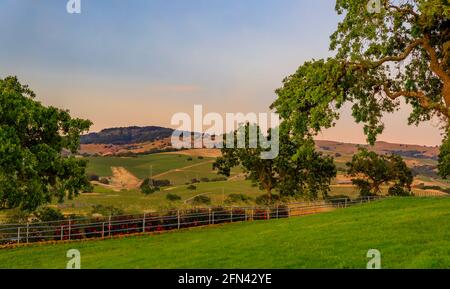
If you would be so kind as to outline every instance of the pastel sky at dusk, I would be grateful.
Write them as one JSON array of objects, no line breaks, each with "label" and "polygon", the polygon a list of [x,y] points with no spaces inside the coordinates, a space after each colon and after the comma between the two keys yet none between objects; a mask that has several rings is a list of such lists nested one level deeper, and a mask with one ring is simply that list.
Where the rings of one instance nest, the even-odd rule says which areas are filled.
[{"label": "pastel sky at dusk", "polygon": [[[17,75],[22,83],[29,84],[44,104],[68,109],[76,116],[90,119],[94,122],[92,132],[108,127],[136,125],[152,125],[169,126],[172,115],[178,112],[192,113],[194,104],[203,104],[205,112],[266,112],[276,96],[274,90],[281,86],[282,79],[291,74],[306,60],[323,58],[333,54],[328,50],[329,38],[340,20],[334,10],[334,0],[86,0],[82,0],[82,14],[70,14],[66,12],[66,0],[0,0],[0,76]],[[407,125],[408,107],[385,118],[386,131],[379,139],[391,142],[436,145],[442,143],[437,121],[416,127]],[[365,139],[361,126],[353,123],[347,106],[336,127],[321,134],[318,138],[349,142],[363,143]]]}]

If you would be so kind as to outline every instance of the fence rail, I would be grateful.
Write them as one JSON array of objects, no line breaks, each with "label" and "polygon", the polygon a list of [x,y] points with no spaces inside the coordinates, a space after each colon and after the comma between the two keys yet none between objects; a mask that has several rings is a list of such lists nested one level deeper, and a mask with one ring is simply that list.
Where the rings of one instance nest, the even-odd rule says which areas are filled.
[{"label": "fence rail", "polygon": [[326,201],[310,203],[297,203],[268,207],[250,207],[204,208],[189,210],[168,211],[135,215],[113,216],[106,217],[71,219],[49,222],[32,222],[24,224],[0,224],[0,245],[53,241],[73,240],[93,238],[109,238],[114,236],[141,233],[145,233],[175,230],[192,227],[238,222],[276,219],[307,215],[339,208],[344,208],[352,205],[364,203],[376,200],[381,197],[366,197],[352,200],[346,199],[335,199]]}]

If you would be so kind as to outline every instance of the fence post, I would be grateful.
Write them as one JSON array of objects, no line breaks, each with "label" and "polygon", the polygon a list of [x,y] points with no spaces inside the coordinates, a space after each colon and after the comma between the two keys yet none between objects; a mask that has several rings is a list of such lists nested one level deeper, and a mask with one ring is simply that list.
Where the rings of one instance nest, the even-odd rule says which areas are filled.
[{"label": "fence post", "polygon": [[146,213],[144,213],[143,220],[143,228],[142,229],[144,234],[145,232],[146,218]]},{"label": "fence post", "polygon": [[270,210],[271,209],[267,208],[267,214],[266,212],[267,216],[267,220],[270,220]]},{"label": "fence post", "polygon": [[69,229],[68,227],[69,231],[69,240],[71,240],[71,220],[69,216]]},{"label": "fence post", "polygon": [[20,227],[18,227],[17,241],[18,245],[20,242]]},{"label": "fence post", "polygon": [[233,221],[233,210],[231,207],[230,212],[230,217],[232,223]]},{"label": "fence post", "polygon": [[211,208],[209,208],[209,225],[211,225]]},{"label": "fence post", "polygon": [[110,214],[108,221],[108,232],[110,238],[111,236],[111,216]]},{"label": "fence post", "polygon": [[279,205],[277,205],[276,210],[276,219],[279,219]]},{"label": "fence post", "polygon": [[178,229],[180,229],[180,212],[181,211],[177,210],[177,217],[178,225]]},{"label": "fence post", "polygon": [[102,226],[102,240],[104,238],[105,232],[105,224],[103,221]]},{"label": "fence post", "polygon": [[247,208],[245,208],[245,221],[248,221],[248,217],[247,219],[248,216],[247,215]]},{"label": "fence post", "polygon": [[347,198],[345,198],[345,209],[347,206]]},{"label": "fence post", "polygon": [[251,211],[251,220],[254,221],[254,208],[252,208]]},{"label": "fence post", "polygon": [[61,227],[60,239],[63,240],[64,233],[64,229],[62,224]]},{"label": "fence post", "polygon": [[26,234],[26,243],[30,242],[29,241],[29,224],[27,221]]},{"label": "fence post", "polygon": [[214,210],[212,213],[212,224],[216,223],[215,222],[214,218],[215,214]]}]

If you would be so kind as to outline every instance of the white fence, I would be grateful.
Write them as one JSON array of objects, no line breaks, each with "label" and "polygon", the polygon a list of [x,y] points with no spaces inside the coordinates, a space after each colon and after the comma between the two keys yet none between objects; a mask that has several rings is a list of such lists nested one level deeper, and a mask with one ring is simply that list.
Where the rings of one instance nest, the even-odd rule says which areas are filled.
[{"label": "white fence", "polygon": [[37,242],[70,240],[94,238],[108,238],[119,235],[177,230],[192,227],[237,222],[276,219],[307,215],[331,210],[337,208],[343,208],[353,205],[377,200],[381,197],[365,197],[353,200],[345,199],[335,199],[321,202],[307,203],[298,203],[268,207],[239,207],[217,208],[203,208],[181,211],[169,211],[137,215],[115,216],[92,218],[71,219],[48,222],[32,222],[24,224],[0,224],[0,244],[5,245]]}]

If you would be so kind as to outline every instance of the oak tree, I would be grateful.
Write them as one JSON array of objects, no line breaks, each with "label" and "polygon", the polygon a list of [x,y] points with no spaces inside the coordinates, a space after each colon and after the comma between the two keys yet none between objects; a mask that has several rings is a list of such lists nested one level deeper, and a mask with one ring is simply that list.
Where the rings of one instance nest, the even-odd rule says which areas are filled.
[{"label": "oak tree", "polygon": [[20,83],[16,77],[8,77],[0,80],[0,209],[11,208],[18,208],[29,211],[33,211],[41,205],[51,202],[55,198],[59,201],[63,201],[66,197],[71,198],[82,192],[91,188],[85,172],[86,166],[86,161],[74,156],[79,147],[80,134],[88,130],[91,125],[90,121],[71,117],[68,111],[52,107],[47,107],[35,100],[35,94],[27,86]]},{"label": "oak tree", "polygon": [[[385,125],[382,120],[383,114],[395,112],[401,105],[401,98],[413,108],[408,120],[409,124],[418,124],[436,117],[440,120],[445,135],[449,131],[450,101],[450,6],[448,0],[415,0],[403,1],[379,0],[380,9],[368,9],[369,1],[353,0],[336,0],[336,11],[344,17],[331,37],[330,48],[334,52],[334,56],[327,59],[307,61],[292,75],[284,79],[282,87],[276,91],[278,98],[272,105],[290,128],[291,133],[300,138],[311,138],[324,129],[333,126],[339,117],[340,110],[345,103],[352,103],[352,114],[356,122],[363,124],[368,143],[374,144],[378,135],[383,132]],[[445,176],[449,174],[450,160],[447,147],[450,138],[446,137],[440,157],[441,173]]]}]

